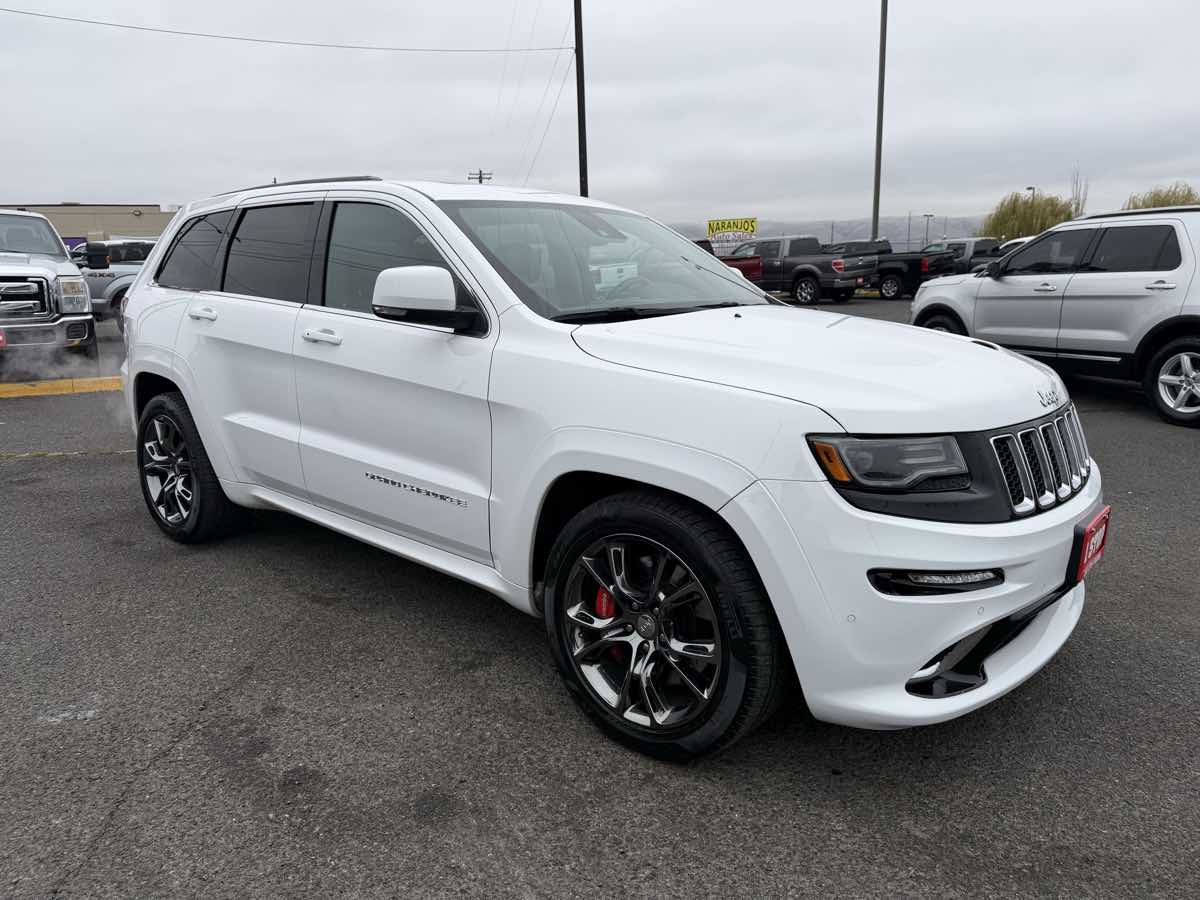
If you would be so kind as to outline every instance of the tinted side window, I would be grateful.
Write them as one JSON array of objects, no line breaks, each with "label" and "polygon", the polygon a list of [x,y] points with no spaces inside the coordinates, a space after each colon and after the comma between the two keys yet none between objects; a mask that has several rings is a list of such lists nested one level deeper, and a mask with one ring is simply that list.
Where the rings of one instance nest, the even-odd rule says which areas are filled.
[{"label": "tinted side window", "polygon": [[740,258],[743,257],[751,257],[757,255],[756,245],[753,243],[749,243],[740,245],[732,252],[731,256]]},{"label": "tinted side window", "polygon": [[1173,227],[1169,225],[1152,225],[1148,226],[1116,227],[1105,230],[1088,266],[1088,272],[1131,272],[1164,270],[1176,268],[1180,261],[1178,242]]},{"label": "tinted side window", "polygon": [[966,248],[966,244],[961,242],[956,242],[948,244],[948,249],[953,252],[955,258],[961,258],[964,256]]},{"label": "tinted side window", "polygon": [[758,243],[759,255],[765,258],[775,258],[779,257],[781,249],[781,242],[777,240],[771,241],[762,241]]},{"label": "tinted side window", "polygon": [[1054,274],[1074,271],[1079,260],[1095,233],[1095,229],[1079,229],[1051,233],[1031,243],[1011,256],[1004,273],[1013,275],[1028,274]]},{"label": "tinted side window", "polygon": [[820,254],[822,250],[820,243],[816,238],[810,237],[793,239],[789,243],[789,255],[794,256]]},{"label": "tinted side window", "polygon": [[230,209],[195,218],[184,225],[158,271],[157,282],[164,286],[184,290],[217,290],[219,285],[219,265],[216,254],[233,214]]},{"label": "tinted side window", "polygon": [[335,209],[330,234],[325,280],[325,306],[371,313],[373,292],[378,272],[388,268],[421,265],[447,266],[442,256],[415,224],[406,215],[387,207],[362,203],[339,203]]},{"label": "tinted side window", "polygon": [[274,206],[252,207],[244,211],[230,242],[222,290],[229,292],[295,302],[305,301],[311,255],[315,204],[305,203]]},{"label": "tinted side window", "polygon": [[974,254],[980,255],[985,254],[991,255],[995,253],[1000,243],[995,240],[980,240],[975,243],[974,250]]}]

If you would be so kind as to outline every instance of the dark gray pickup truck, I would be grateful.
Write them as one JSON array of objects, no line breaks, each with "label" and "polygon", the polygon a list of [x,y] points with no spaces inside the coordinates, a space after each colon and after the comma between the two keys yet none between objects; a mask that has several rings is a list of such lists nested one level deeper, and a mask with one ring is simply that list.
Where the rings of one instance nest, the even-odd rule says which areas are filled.
[{"label": "dark gray pickup truck", "polygon": [[847,301],[859,287],[863,287],[875,272],[876,258],[871,255],[843,255],[826,251],[816,236],[799,235],[761,238],[739,245],[730,256],[721,258],[724,262],[739,269],[764,290],[788,292],[797,303],[805,305],[813,304],[826,297],[838,303]]}]

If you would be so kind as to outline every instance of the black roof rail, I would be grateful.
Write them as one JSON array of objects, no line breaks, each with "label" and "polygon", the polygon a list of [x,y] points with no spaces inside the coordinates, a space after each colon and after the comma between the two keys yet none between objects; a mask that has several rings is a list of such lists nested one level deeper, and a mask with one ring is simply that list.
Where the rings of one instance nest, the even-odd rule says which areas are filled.
[{"label": "black roof rail", "polygon": [[315,178],[263,184],[240,188],[220,193],[215,196],[223,196],[244,191],[283,186],[291,186],[309,184],[360,181],[383,181],[379,176],[369,175],[355,175],[353,176],[343,176],[320,178]]},{"label": "black roof rail", "polygon": [[1167,214],[1171,213],[1200,212],[1200,205],[1183,205],[1177,206],[1124,210],[1105,213],[1087,215],[1082,218],[1086,220],[1127,216]]}]

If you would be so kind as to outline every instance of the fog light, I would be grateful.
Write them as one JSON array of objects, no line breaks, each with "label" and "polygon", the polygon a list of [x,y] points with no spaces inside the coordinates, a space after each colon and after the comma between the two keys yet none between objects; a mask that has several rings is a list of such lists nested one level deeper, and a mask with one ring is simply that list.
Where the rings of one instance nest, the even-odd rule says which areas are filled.
[{"label": "fog light", "polygon": [[904,596],[946,594],[983,589],[1004,583],[1003,569],[934,572],[928,571],[878,570],[868,571],[868,578],[874,588],[883,593]]},{"label": "fog light", "polygon": [[929,573],[917,572],[907,573],[910,580],[914,583],[937,586],[972,585],[995,580],[998,576],[996,570],[983,570],[971,572],[941,573]]}]

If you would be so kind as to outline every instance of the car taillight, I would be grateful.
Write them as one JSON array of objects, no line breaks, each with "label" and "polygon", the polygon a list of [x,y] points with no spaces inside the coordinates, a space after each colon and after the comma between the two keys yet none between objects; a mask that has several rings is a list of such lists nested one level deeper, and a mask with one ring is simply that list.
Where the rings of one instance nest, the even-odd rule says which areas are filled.
[{"label": "car taillight", "polygon": [[927,256],[920,259],[920,270],[922,274],[927,274],[930,270],[930,260]]},{"label": "car taillight", "polygon": [[831,261],[832,268],[835,272],[842,273],[845,271],[845,259],[835,259]]}]

